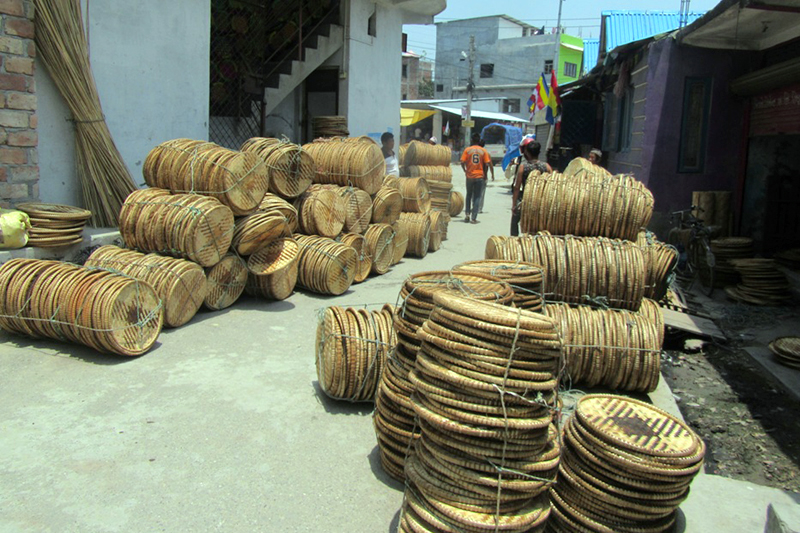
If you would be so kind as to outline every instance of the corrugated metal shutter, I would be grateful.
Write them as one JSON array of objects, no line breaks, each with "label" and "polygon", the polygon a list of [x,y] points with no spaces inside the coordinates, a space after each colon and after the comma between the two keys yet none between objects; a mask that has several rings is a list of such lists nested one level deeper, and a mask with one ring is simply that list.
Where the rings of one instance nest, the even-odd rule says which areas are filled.
[{"label": "corrugated metal shutter", "polygon": [[758,136],[782,134],[800,134],[800,84],[772,91],[752,98],[752,105],[750,127],[750,136]]}]

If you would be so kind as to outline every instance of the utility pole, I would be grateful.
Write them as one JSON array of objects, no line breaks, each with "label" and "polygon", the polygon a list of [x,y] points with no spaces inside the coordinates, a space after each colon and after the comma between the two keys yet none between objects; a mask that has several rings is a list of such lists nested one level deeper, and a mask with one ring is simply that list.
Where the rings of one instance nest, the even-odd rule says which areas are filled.
[{"label": "utility pole", "polygon": [[[559,74],[559,59],[560,43],[561,27],[563,0],[559,0],[559,5],[557,22],[555,44],[555,48],[553,64],[553,68],[556,75],[556,79],[558,80]],[[545,149],[550,150],[553,144],[556,127],[553,123],[549,129],[548,141]],[[554,90],[551,86],[551,91]]]},{"label": "utility pole", "polygon": [[468,74],[467,93],[466,116],[465,122],[468,124],[465,131],[465,147],[469,146],[471,142],[471,136],[472,132],[471,121],[472,102],[474,89],[474,73],[475,51],[475,39],[474,35],[471,35],[468,57]]}]

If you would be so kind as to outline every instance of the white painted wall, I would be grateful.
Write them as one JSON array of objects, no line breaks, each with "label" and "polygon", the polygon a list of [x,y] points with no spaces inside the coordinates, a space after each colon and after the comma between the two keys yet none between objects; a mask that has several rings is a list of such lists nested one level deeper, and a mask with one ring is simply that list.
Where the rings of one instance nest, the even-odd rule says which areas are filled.
[{"label": "white painted wall", "polygon": [[[208,135],[210,12],[210,0],[140,0],[136,1],[108,0],[89,2],[82,0],[89,38],[91,62],[105,116],[115,142],[136,183],[143,183],[141,168],[147,154],[154,145],[173,138],[183,137],[206,139]],[[69,111],[43,65],[38,61],[36,74],[39,126],[40,197],[42,201],[82,205],[80,189],[75,171],[74,136]]]},{"label": "white painted wall", "polygon": [[503,18],[498,18],[498,40],[522,37],[522,27],[518,24]]},{"label": "white painted wall", "polygon": [[[340,112],[348,114],[348,125],[351,136],[370,135],[379,137],[382,132],[389,131],[399,135],[400,123],[402,26],[404,14],[400,9],[386,7],[367,0],[351,0],[348,16],[350,23],[346,38],[345,50],[347,61],[345,66],[347,79],[342,81],[340,88]],[[377,9],[377,36],[368,36],[368,18]]]}]

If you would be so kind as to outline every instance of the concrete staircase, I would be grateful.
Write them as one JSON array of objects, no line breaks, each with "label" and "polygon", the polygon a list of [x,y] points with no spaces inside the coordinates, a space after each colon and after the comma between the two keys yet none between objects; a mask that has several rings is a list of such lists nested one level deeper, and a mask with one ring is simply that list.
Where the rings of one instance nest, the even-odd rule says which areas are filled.
[{"label": "concrete staircase", "polygon": [[304,59],[287,61],[278,67],[276,71],[267,81],[264,96],[265,114],[268,115],[312,73],[336,52],[341,48],[344,42],[344,30],[342,26],[331,24],[326,27],[326,34],[321,33],[310,38],[305,42],[303,53]]}]

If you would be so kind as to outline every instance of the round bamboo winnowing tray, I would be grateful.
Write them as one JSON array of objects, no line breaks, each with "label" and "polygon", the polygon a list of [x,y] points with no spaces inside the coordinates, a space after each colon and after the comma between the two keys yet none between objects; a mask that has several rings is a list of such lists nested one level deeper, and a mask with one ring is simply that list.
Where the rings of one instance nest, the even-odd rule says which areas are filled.
[{"label": "round bamboo winnowing tray", "polygon": [[387,304],[378,311],[371,311],[364,309],[329,307],[323,310],[317,327],[316,340],[316,366],[319,385],[323,392],[331,398],[353,401],[373,401],[378,384],[387,360],[396,343],[396,337],[392,325],[394,308]]},{"label": "round bamboo winnowing tray", "polygon": [[544,231],[536,235],[525,235],[518,237],[493,236],[488,239],[485,250],[485,259],[498,259],[530,262],[542,265],[545,270],[546,300],[559,301],[576,304],[585,304],[634,310],[638,310],[645,292],[646,276],[645,255],[634,242],[594,237],[553,236]]},{"label": "round bamboo winnowing tray", "polygon": [[67,205],[40,203],[19,203],[15,208],[28,214],[31,226],[28,230],[28,245],[42,248],[66,246],[82,242],[82,236],[85,225],[92,216],[91,211]]},{"label": "round bamboo winnowing tray", "polygon": [[300,145],[271,138],[260,138],[256,137],[248,140],[241,147],[241,152],[252,152],[262,158],[267,168],[269,187],[268,191],[284,199],[292,199],[301,195],[312,183],[315,172],[315,163],[311,155],[304,151]]},{"label": "round bamboo winnowing tray", "polygon": [[372,199],[366,192],[360,189],[352,187],[342,187],[335,185],[327,185],[315,184],[309,188],[309,193],[313,193],[321,190],[330,190],[341,196],[344,201],[345,207],[345,214],[343,228],[343,232],[362,234],[366,231],[372,217]]},{"label": "round bamboo winnowing tray", "polygon": [[450,196],[450,206],[449,213],[451,217],[456,217],[461,214],[464,207],[464,197],[460,192],[456,191],[451,191]]},{"label": "round bamboo winnowing tray", "polygon": [[646,271],[646,280],[645,297],[658,301],[666,297],[671,277],[678,263],[679,253],[675,247],[659,241],[652,233],[643,231],[639,233],[637,243],[645,255]]},{"label": "round bamboo winnowing tray", "polygon": [[800,369],[800,337],[793,336],[777,338],[769,343],[769,348],[780,363],[791,368]]},{"label": "round bamboo winnowing tray", "polygon": [[351,247],[324,237],[310,236],[299,236],[297,240],[300,250],[298,261],[298,285],[306,289],[320,294],[339,295],[347,291],[353,282],[357,270],[358,260],[358,253]]},{"label": "round bamboo winnowing tray", "polygon": [[595,309],[587,306],[571,307],[565,304],[551,303],[545,307],[544,313],[556,321],[563,340],[566,375],[573,384],[589,387],[601,386],[609,389],[634,392],[651,392],[657,387],[660,376],[661,353],[664,335],[664,323],[658,304],[645,298],[639,311]]},{"label": "round bamboo winnowing tray", "polygon": [[390,225],[386,224],[374,224],[369,226],[365,234],[367,252],[371,260],[371,271],[376,274],[381,275],[387,273],[392,264],[394,256],[394,231]]},{"label": "round bamboo winnowing tray", "polygon": [[171,256],[189,259],[205,267],[213,266],[220,261],[228,251],[233,237],[234,217],[231,209],[213,198],[196,195],[172,195],[164,189],[151,188],[134,191],[127,198],[121,209],[119,229],[127,247],[146,252],[156,252]]},{"label": "round bamboo winnowing tray", "polygon": [[408,228],[408,223],[397,220],[392,226],[394,234],[393,237],[393,252],[392,265],[399,263],[405,255],[407,253],[409,241]]},{"label": "round bamboo winnowing tray", "polygon": [[[520,527],[511,531],[529,531],[531,526],[545,523],[539,512],[547,508],[547,490],[554,483],[558,467],[560,449],[557,430],[552,424],[552,414],[557,406],[556,393],[560,354],[560,342],[554,321],[540,314],[440,292],[433,296],[434,309],[418,333],[421,343],[416,364],[408,375],[415,388],[410,401],[419,421],[420,434],[413,444],[414,451],[405,464],[408,488],[426,499],[432,510],[430,514],[455,530],[479,523],[485,524],[488,532],[496,522]],[[514,334],[497,334],[509,330]]]},{"label": "round bamboo winnowing tray", "polygon": [[331,184],[356,187],[365,191],[370,195],[374,195],[379,189],[385,175],[385,164],[381,148],[373,142],[350,142],[340,139],[318,140],[302,147],[313,157],[316,165],[314,183]]},{"label": "round bamboo winnowing tray", "polygon": [[286,219],[282,214],[274,212],[268,213],[258,213],[236,219],[231,247],[239,256],[248,256],[258,251],[273,241],[290,233]]},{"label": "round bamboo winnowing tray", "polygon": [[181,139],[177,139],[160,144],[152,149],[146,158],[143,168],[145,182],[151,187],[167,189],[174,193],[197,194],[216,198],[238,215],[250,214],[257,208],[269,187],[268,169],[263,159],[254,153],[230,150],[210,142]]},{"label": "round bamboo winnowing tray", "polygon": [[418,273],[406,280],[400,294],[402,304],[395,316],[394,328],[398,336],[398,345],[391,356],[384,372],[376,396],[376,407],[374,421],[383,468],[391,476],[402,481],[404,459],[416,428],[411,398],[414,389],[409,379],[409,371],[414,368],[416,354],[420,344],[417,338],[417,331],[429,316],[435,305],[432,297],[439,292],[447,292],[472,298],[509,304],[513,297],[513,291],[508,284],[490,276],[479,274],[438,271]]},{"label": "round bamboo winnowing tray", "polygon": [[407,235],[407,246],[406,255],[422,258],[426,256],[429,250],[430,239],[432,230],[430,217],[424,213],[402,213],[397,224],[404,227],[402,231]]},{"label": "round bamboo winnowing tray", "polygon": [[355,250],[358,257],[357,268],[353,283],[360,283],[366,280],[372,270],[372,259],[368,249],[366,240],[364,235],[356,234],[342,234],[339,239],[341,243],[349,246]]},{"label": "round bamboo winnowing tray", "polygon": [[565,169],[563,174],[568,177],[582,177],[592,179],[601,178],[608,178],[612,177],[611,173],[606,169],[598,165],[592,163],[586,159],[581,157],[578,157],[573,159]]},{"label": "round bamboo winnowing tray", "polygon": [[448,183],[452,181],[452,170],[449,164],[446,166],[416,166],[418,165],[407,166],[408,176],[414,178],[424,178],[428,181],[444,182]]},{"label": "round bamboo winnowing tray", "polygon": [[630,175],[604,176],[600,177],[584,174],[572,177],[556,173],[542,173],[535,171],[528,176],[520,210],[520,229],[527,234],[545,230],[555,235],[600,236],[635,241],[640,230],[648,225],[653,213],[654,203],[653,195],[645,186]]},{"label": "round bamboo winnowing tray", "polygon": [[248,271],[247,266],[243,259],[233,254],[228,254],[217,264],[213,267],[206,269],[207,285],[207,291],[204,303],[207,308],[214,310],[220,310],[231,306],[239,299],[244,291],[248,277]]},{"label": "round bamboo winnowing tray", "polygon": [[551,524],[553,531],[575,531],[575,524],[583,524],[587,531],[670,531],[679,505],[687,497],[692,480],[702,467],[705,448],[703,441],[683,422],[663,411],[641,401],[613,395],[587,395],[578,402],[575,415],[566,422],[563,439],[564,451],[559,470],[558,482],[550,492],[555,511]]},{"label": "round bamboo winnowing tray", "polygon": [[157,339],[163,324],[163,311],[159,297],[150,285],[127,276],[100,269],[92,269],[55,261],[46,261],[31,259],[12,259],[0,266],[0,287],[4,296],[0,298],[0,327],[10,332],[33,337],[45,337],[85,345],[99,351],[126,356],[136,356],[148,352]]},{"label": "round bamboo winnowing tray", "polygon": [[298,213],[294,206],[285,200],[273,194],[268,193],[264,197],[257,210],[257,213],[274,214],[278,214],[285,219],[287,226],[287,231],[292,234],[296,232],[299,228]]},{"label": "round bamboo winnowing tray", "polygon": [[86,261],[84,266],[104,269],[120,273],[149,284],[162,301],[165,326],[178,327],[190,321],[203,303],[206,293],[206,277],[203,268],[194,262],[152,254],[145,254],[108,245],[97,248]]},{"label": "round bamboo winnowing tray", "polygon": [[452,158],[452,152],[448,146],[440,145],[432,145],[413,140],[408,146],[404,154],[403,162],[404,166],[445,166],[449,168]]},{"label": "round bamboo winnowing tray", "polygon": [[302,232],[309,235],[317,235],[330,238],[334,238],[339,235],[344,227],[347,210],[347,201],[337,192],[331,189],[319,188],[312,188],[304,193],[296,200],[295,205],[299,215],[299,227]]},{"label": "round bamboo winnowing tray", "polygon": [[542,266],[536,264],[519,261],[487,260],[477,260],[462,263],[452,268],[453,272],[476,272],[490,275],[509,283],[515,294],[513,301],[516,307],[538,312],[542,310],[544,299],[544,270]]},{"label": "round bamboo winnowing tray", "polygon": [[398,189],[390,187],[381,187],[374,197],[372,209],[372,223],[380,223],[393,224],[399,219],[403,206],[403,199]]},{"label": "round bamboo winnowing tray", "polygon": [[294,290],[298,276],[298,268],[299,246],[293,238],[284,238],[274,241],[249,257],[247,265],[248,275],[246,289],[248,294],[274,300],[283,300],[289,297]]},{"label": "round bamboo winnowing tray", "polygon": [[445,238],[447,233],[447,221],[443,212],[439,211],[432,211],[429,213],[430,227],[431,227],[430,232],[428,252],[433,252],[438,251],[441,247],[442,242]]},{"label": "round bamboo winnowing tray", "polygon": [[427,214],[431,208],[431,198],[430,189],[425,179],[421,178],[402,178],[399,182],[399,188],[403,201],[403,212]]}]

